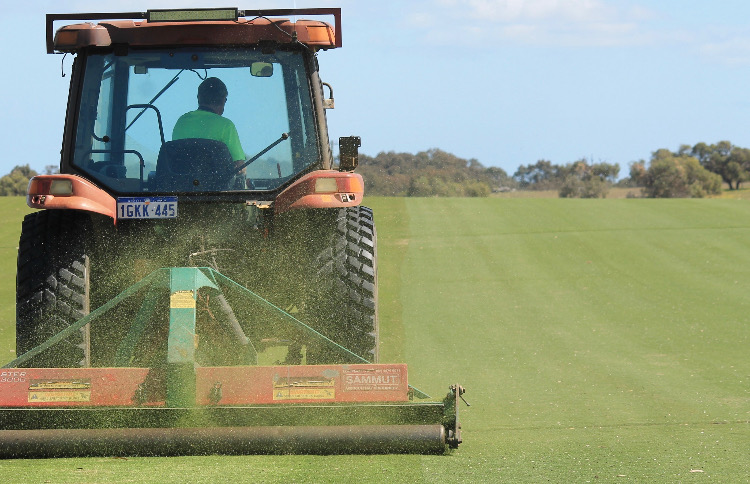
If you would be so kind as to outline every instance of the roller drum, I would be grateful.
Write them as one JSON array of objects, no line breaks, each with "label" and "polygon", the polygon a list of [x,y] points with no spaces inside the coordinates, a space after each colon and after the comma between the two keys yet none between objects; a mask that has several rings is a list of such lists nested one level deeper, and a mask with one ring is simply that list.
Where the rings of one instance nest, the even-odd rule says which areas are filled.
[{"label": "roller drum", "polygon": [[384,425],[376,426],[298,426],[183,428],[56,429],[52,430],[0,430],[0,458],[45,458],[99,456],[159,456],[229,454],[233,455],[256,454],[374,454],[398,453],[441,454],[446,450],[445,430],[442,425]]}]

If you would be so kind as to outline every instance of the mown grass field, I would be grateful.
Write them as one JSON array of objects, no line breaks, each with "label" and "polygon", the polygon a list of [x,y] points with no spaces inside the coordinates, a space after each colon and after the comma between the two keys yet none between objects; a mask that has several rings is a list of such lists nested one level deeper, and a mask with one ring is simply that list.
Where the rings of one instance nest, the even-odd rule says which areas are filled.
[{"label": "mown grass field", "polygon": [[[0,482],[384,482],[750,482],[750,230],[750,201],[727,199],[695,200],[437,199],[372,198],[365,202],[375,209],[379,239],[382,360],[409,363],[410,383],[435,396],[442,396],[451,382],[464,384],[471,407],[462,409],[465,444],[449,456],[250,456],[244,457],[114,458],[0,461]],[[0,282],[0,353],[12,358],[13,280],[15,242],[24,208],[22,199],[0,199],[0,232],[3,278]]]}]

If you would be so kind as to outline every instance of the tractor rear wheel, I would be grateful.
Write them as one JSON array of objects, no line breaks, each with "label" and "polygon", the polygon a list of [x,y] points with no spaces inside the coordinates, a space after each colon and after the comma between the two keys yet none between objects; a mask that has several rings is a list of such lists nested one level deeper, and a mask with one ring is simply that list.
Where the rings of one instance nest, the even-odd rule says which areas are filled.
[{"label": "tractor rear wheel", "polygon": [[[327,236],[326,247],[319,252],[314,262],[315,278],[317,285],[311,309],[315,312],[316,328],[328,338],[368,361],[376,363],[379,357],[379,329],[377,315],[377,238],[372,209],[366,207],[340,208],[335,215],[335,220]],[[322,349],[308,348],[308,363],[358,362],[331,348]]]},{"label": "tractor rear wheel", "polygon": [[[47,340],[87,314],[89,310],[89,287],[90,267],[87,243],[92,231],[92,223],[89,214],[77,211],[61,210],[44,210],[27,215],[23,221],[17,260],[16,323],[16,352],[19,356]],[[87,326],[33,359],[33,366],[64,367],[88,366],[90,361],[89,330]]]}]

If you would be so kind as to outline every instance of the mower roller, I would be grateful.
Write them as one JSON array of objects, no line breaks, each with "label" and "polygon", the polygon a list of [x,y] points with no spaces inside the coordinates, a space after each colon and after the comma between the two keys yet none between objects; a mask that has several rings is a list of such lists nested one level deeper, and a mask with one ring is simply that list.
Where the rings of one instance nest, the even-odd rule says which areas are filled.
[{"label": "mower roller", "polygon": [[[377,309],[377,240],[373,211],[361,205],[365,184],[356,170],[360,140],[358,136],[340,137],[338,165],[329,144],[325,110],[334,108],[332,88],[319,79],[317,53],[341,46],[341,9],[240,10],[232,9],[153,10],[144,12],[47,15],[47,52],[74,54],[59,173],[31,178],[26,202],[37,211],[25,217],[18,248],[16,358],[0,371],[0,458],[85,456],[286,453],[443,453],[461,444],[458,404],[465,390],[455,383],[443,400],[434,400],[409,384],[406,364],[380,363]],[[335,23],[304,19],[300,16],[329,16]],[[54,35],[55,21],[86,21],[61,27]]]}]

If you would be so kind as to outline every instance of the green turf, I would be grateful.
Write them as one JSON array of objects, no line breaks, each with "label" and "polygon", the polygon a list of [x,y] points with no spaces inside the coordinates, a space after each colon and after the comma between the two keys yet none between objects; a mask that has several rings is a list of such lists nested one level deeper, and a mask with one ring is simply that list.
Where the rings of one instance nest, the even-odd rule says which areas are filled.
[{"label": "green turf", "polygon": [[[750,360],[747,356],[750,331],[750,201],[736,200],[421,199],[375,198],[365,201],[375,209],[380,256],[380,311],[383,361],[407,361],[412,384],[438,397],[453,383],[465,384],[470,408],[462,407],[465,444],[450,456],[280,456],[30,460],[0,461],[2,482],[209,482],[228,481],[313,482],[687,482],[750,482]],[[12,294],[12,263],[0,290]],[[0,336],[12,332],[12,327],[2,326]]]},{"label": "green turf", "polygon": [[0,301],[3,301],[0,305],[0,361],[5,362],[15,358],[15,282],[16,260],[21,225],[24,215],[32,211],[26,204],[25,197],[0,197]]}]

